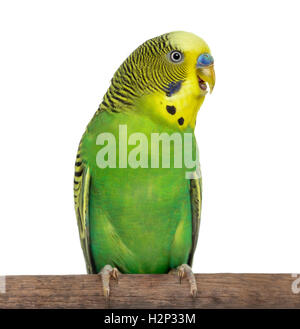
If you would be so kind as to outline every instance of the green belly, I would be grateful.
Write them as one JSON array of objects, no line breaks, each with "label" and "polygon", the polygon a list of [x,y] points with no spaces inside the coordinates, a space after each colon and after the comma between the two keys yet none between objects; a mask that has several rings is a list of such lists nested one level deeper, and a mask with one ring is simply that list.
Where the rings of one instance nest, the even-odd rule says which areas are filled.
[{"label": "green belly", "polygon": [[[123,273],[165,273],[170,269],[187,262],[192,243],[192,230],[191,207],[189,189],[189,181],[185,177],[186,168],[137,168],[110,168],[100,169],[96,164],[96,156],[100,148],[95,142],[98,134],[102,132],[110,132],[116,135],[119,124],[127,124],[129,135],[134,132],[142,132],[148,135],[152,132],[161,132],[166,130],[159,126],[138,116],[118,114],[102,114],[88,126],[88,131],[83,140],[82,155],[86,159],[91,171],[91,182],[89,208],[90,236],[92,256],[98,272],[106,264],[117,266]],[[132,148],[132,147],[128,147],[128,154]],[[149,152],[149,162],[151,154]]]}]

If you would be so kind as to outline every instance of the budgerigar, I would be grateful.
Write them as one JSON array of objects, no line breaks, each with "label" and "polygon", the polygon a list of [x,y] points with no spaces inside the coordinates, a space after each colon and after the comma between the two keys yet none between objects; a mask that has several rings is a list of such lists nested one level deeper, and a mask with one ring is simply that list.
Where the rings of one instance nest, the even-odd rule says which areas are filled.
[{"label": "budgerigar", "polygon": [[[208,86],[211,92],[215,84],[214,62],[209,47],[202,39],[192,33],[182,32],[172,32],[148,40],[140,46],[126,59],[113,76],[111,84],[94,116],[88,125],[80,143],[76,160],[74,186],[75,207],[81,242],[88,273],[100,273],[102,277],[104,294],[109,297],[109,278],[117,278],[119,273],[166,273],[176,270],[181,278],[185,276],[189,279],[191,295],[196,296],[197,286],[191,267],[199,233],[202,192],[202,181],[200,175],[189,176],[187,165],[177,165],[184,156],[180,154],[176,161],[174,139],[183,137],[180,145],[185,145],[184,140],[186,134],[192,135],[192,154],[195,155],[195,147],[194,131],[197,113],[204,100]],[[169,145],[169,156],[163,147],[153,148],[154,143],[152,137],[174,136]],[[165,155],[171,166],[161,164]]]}]

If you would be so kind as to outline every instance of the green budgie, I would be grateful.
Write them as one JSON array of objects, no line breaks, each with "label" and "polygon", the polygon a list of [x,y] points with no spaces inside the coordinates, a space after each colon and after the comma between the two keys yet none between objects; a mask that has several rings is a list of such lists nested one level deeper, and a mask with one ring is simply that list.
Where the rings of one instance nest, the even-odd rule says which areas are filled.
[{"label": "green budgie", "polygon": [[88,125],[79,145],[75,167],[74,191],[75,207],[81,242],[88,273],[101,273],[105,297],[109,296],[109,279],[118,277],[119,273],[166,273],[176,270],[181,280],[185,275],[190,283],[190,291],[193,297],[197,292],[197,285],[191,268],[199,231],[202,194],[202,182],[197,170],[191,175],[191,166],[182,163],[189,145],[189,154],[194,159],[197,154],[194,133],[197,113],[204,100],[209,85],[210,93],[215,84],[214,62],[208,46],[202,39],[191,33],[183,32],[171,32],[149,40],[142,44],[126,59],[113,76],[111,84],[94,116]]}]

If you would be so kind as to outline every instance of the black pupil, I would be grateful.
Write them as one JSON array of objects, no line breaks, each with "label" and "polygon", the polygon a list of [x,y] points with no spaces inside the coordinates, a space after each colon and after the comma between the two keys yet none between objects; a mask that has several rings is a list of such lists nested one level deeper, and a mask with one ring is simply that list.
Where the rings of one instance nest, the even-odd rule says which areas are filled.
[{"label": "black pupil", "polygon": [[174,52],[173,55],[173,59],[176,61],[180,60],[181,56],[179,52]]}]

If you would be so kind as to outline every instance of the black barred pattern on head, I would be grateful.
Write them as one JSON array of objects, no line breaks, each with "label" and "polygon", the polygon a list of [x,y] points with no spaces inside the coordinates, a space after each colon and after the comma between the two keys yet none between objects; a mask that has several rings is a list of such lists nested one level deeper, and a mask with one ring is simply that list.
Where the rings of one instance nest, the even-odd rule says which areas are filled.
[{"label": "black barred pattern on head", "polygon": [[129,107],[133,104],[135,98],[148,93],[159,91],[165,92],[170,84],[185,80],[187,68],[184,63],[179,63],[175,65],[168,60],[167,54],[176,49],[170,44],[167,33],[158,37],[148,40],[136,49],[122,64],[112,78],[110,87],[104,96],[103,100],[99,107],[99,111],[105,110],[113,112],[119,112],[120,108]]}]

